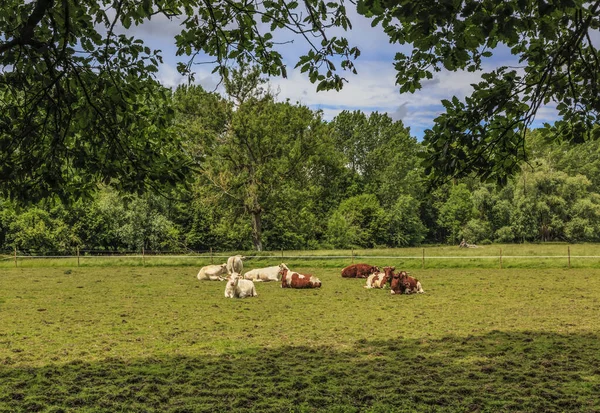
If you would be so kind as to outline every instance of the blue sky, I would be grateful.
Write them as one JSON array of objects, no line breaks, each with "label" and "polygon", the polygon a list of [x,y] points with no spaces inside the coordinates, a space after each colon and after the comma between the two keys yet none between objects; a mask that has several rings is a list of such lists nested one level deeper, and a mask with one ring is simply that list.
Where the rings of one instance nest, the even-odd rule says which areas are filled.
[{"label": "blue sky", "polygon": [[[362,53],[355,63],[358,74],[345,73],[348,82],[341,91],[316,92],[316,85],[310,83],[307,76],[294,68],[298,56],[307,52],[308,46],[302,39],[296,38],[293,43],[280,46],[279,50],[284,57],[288,70],[288,78],[270,78],[271,89],[277,92],[280,100],[288,99],[323,111],[325,120],[330,120],[343,110],[360,110],[366,113],[377,111],[388,113],[394,120],[402,120],[410,129],[412,135],[421,138],[425,129],[432,127],[434,118],[444,111],[440,101],[456,96],[461,100],[472,91],[471,84],[479,81],[481,73],[443,71],[435,74],[433,81],[428,81],[421,90],[413,94],[400,94],[395,82],[396,71],[393,67],[393,56],[400,51],[408,52],[407,47],[389,43],[387,36],[379,26],[373,28],[370,21],[349,8],[348,12],[354,28],[344,34],[352,45],[358,46]],[[156,16],[153,20],[141,26],[129,29],[128,34],[141,37],[152,49],[161,49],[164,60],[157,77],[166,86],[172,87],[188,81],[177,73],[176,66],[178,61],[186,61],[186,57],[175,57],[174,37],[180,30],[178,21]],[[211,65],[195,65],[196,81],[209,90],[213,90],[219,82],[219,78],[211,73]],[[483,64],[486,71],[501,65],[516,65],[516,59],[506,50],[500,49]],[[534,126],[556,120],[556,111],[551,106],[540,108]],[[289,39],[290,33],[275,33],[276,40],[281,40],[281,35]],[[341,29],[335,35],[342,35]]]}]

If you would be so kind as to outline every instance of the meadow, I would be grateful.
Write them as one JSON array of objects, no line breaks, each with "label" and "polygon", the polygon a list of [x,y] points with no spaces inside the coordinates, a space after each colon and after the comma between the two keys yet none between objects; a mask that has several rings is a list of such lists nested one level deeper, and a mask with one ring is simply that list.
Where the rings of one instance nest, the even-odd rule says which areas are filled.
[{"label": "meadow", "polygon": [[[197,268],[191,265],[103,266],[38,266],[0,269],[0,412],[499,412],[600,412],[600,268],[420,268],[420,263],[405,267],[422,282],[426,294],[393,297],[388,290],[365,290],[363,280],[340,278],[340,269],[349,262],[330,260],[307,262],[301,260],[291,268],[320,277],[324,287],[314,290],[282,290],[279,283],[257,283],[258,297],[243,300],[225,299],[223,282],[197,282]],[[245,263],[248,269],[259,263],[273,265],[281,262],[275,256]],[[390,259],[372,259],[373,264],[386,265]]]}]

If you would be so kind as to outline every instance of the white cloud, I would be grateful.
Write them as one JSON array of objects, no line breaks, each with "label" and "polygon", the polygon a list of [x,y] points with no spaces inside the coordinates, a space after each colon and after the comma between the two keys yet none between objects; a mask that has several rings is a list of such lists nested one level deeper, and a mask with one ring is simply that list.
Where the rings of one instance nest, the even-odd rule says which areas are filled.
[{"label": "white cloud", "polygon": [[[358,46],[362,53],[355,63],[358,73],[338,72],[349,81],[340,92],[332,91],[316,92],[316,85],[309,82],[307,75],[293,68],[299,55],[307,52],[309,46],[303,39],[288,32],[279,30],[274,33],[278,42],[294,39],[294,43],[279,44],[279,49],[288,65],[289,79],[277,78],[270,79],[271,88],[279,91],[279,100],[289,99],[322,111],[325,119],[329,121],[343,110],[360,110],[366,113],[387,112],[394,119],[400,119],[415,132],[419,133],[433,125],[433,119],[444,111],[440,101],[456,96],[461,100],[472,92],[472,84],[481,81],[481,73],[441,71],[435,74],[432,80],[424,81],[422,89],[413,94],[400,94],[395,82],[396,74],[393,64],[395,52],[409,52],[409,47],[389,43],[389,39],[380,27],[372,28],[370,20],[358,15],[350,6],[348,11],[354,30],[347,32],[337,29],[329,34],[348,37],[350,45]],[[189,56],[175,56],[174,36],[181,31],[181,20],[167,18],[163,16],[156,16],[141,26],[133,27],[126,33],[144,38],[151,48],[162,49],[165,63],[161,66],[157,77],[165,85],[171,88],[188,81],[175,70],[178,61],[187,62]],[[205,89],[222,91],[222,86],[218,88],[219,77],[211,73],[212,67],[209,63],[192,67],[196,74],[196,83],[201,84]],[[499,48],[494,58],[487,60],[484,70],[488,71],[500,65],[516,65],[507,49]],[[535,123],[556,120],[556,110],[544,107],[539,110]],[[200,57],[198,61],[209,61],[213,58]],[[264,30],[269,29],[264,25],[260,25]]]}]

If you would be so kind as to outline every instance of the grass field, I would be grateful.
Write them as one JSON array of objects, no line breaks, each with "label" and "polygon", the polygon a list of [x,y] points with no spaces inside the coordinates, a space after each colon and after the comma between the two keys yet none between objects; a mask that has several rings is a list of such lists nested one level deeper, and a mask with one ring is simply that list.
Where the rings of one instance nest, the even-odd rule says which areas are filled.
[{"label": "grass field", "polygon": [[[241,253],[251,258],[246,263],[252,266],[264,266],[283,261],[295,267],[340,268],[351,263],[354,254],[354,262],[367,261],[382,265],[394,265],[399,267],[424,269],[463,268],[487,268],[491,269],[512,268],[600,268],[600,244],[583,244],[569,245],[561,243],[547,243],[543,244],[512,244],[486,245],[471,249],[460,249],[456,246],[431,246],[408,248],[384,249],[350,250],[267,251],[258,253],[254,251],[218,252],[211,257],[210,253],[171,256],[167,255],[129,255],[124,257],[116,256],[85,256],[66,258],[33,258],[21,255],[17,257],[17,267],[26,268],[78,266],[82,267],[147,266],[184,266],[199,267],[213,263],[225,262],[228,256]],[[0,268],[15,268],[14,256],[10,254],[0,255]]]},{"label": "grass field", "polygon": [[433,269],[407,268],[422,282],[426,295],[392,296],[388,290],[365,290],[363,280],[341,279],[340,268],[321,266],[292,268],[317,275],[324,282],[320,290],[288,290],[275,283],[257,283],[258,297],[244,300],[225,299],[223,282],[198,282],[195,277],[198,268],[188,266],[118,267],[0,268],[0,412],[495,412],[600,412],[600,269]]}]

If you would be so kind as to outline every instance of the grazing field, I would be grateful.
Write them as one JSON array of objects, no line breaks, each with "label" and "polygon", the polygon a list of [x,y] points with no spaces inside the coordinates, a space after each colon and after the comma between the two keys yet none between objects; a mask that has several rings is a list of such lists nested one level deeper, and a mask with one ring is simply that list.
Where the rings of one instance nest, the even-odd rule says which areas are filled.
[{"label": "grazing field", "polygon": [[364,290],[364,280],[340,278],[340,267],[291,267],[320,277],[324,287],[314,290],[282,290],[279,283],[257,283],[258,297],[239,300],[223,298],[224,282],[198,282],[195,277],[198,268],[188,267],[119,267],[21,268],[0,270],[0,412],[356,412],[600,412],[600,269],[432,269],[408,268],[422,283],[427,294],[393,297],[388,290]]},{"label": "grazing field", "polygon": [[[504,244],[486,245],[475,248],[460,249],[455,245],[398,248],[392,249],[336,250],[268,251],[259,252],[253,251],[240,252],[240,251],[178,255],[148,254],[144,255],[132,253],[122,256],[117,255],[111,256],[86,255],[82,253],[80,257],[75,256],[68,258],[42,258],[19,254],[17,258],[17,267],[22,268],[51,267],[130,266],[186,266],[199,267],[210,264],[224,263],[230,255],[241,253],[249,258],[245,265],[266,266],[283,261],[295,267],[340,268],[351,263],[354,255],[354,262],[365,261],[407,268],[441,269],[446,268],[536,268],[600,268],[600,244],[582,244],[570,245],[562,243],[546,243],[542,244]],[[0,255],[0,268],[15,268],[14,254]]]}]

